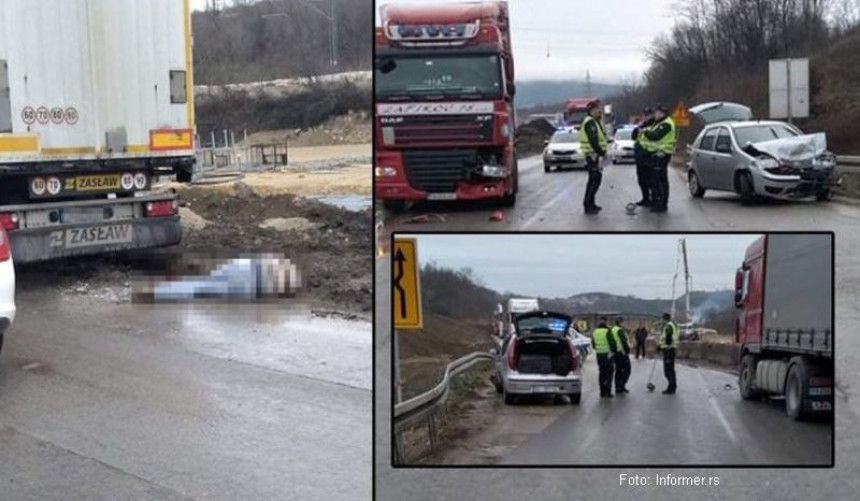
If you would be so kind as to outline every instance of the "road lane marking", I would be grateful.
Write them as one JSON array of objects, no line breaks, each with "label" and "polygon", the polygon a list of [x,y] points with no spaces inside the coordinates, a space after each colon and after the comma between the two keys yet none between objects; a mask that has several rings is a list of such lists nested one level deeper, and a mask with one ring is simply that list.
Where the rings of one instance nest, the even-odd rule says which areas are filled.
[{"label": "road lane marking", "polygon": [[707,385],[701,371],[696,371],[703,385],[708,393],[708,398],[709,402],[721,424],[729,436],[732,442],[736,447],[740,447],[738,439],[732,430],[728,421],[725,417],[710,390],[707,390]]},{"label": "road lane marking", "polygon": [[573,186],[568,186],[548,202],[539,208],[532,217],[527,220],[520,228],[520,230],[524,230],[536,222],[543,213],[548,210],[552,207],[564,196],[569,194],[573,188]]}]

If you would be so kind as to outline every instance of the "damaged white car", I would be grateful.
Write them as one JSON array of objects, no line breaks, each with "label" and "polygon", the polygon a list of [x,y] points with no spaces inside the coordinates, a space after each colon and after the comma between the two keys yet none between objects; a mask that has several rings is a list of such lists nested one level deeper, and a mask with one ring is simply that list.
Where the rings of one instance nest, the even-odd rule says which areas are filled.
[{"label": "damaged white car", "polygon": [[760,197],[793,200],[813,197],[819,201],[830,200],[833,186],[838,184],[835,174],[835,156],[827,150],[826,137],[824,133],[805,135],[793,125],[777,121],[723,120],[705,126],[689,148],[688,180],[690,193],[694,197],[703,197],[707,190],[735,192],[739,194],[743,203],[749,203]]}]

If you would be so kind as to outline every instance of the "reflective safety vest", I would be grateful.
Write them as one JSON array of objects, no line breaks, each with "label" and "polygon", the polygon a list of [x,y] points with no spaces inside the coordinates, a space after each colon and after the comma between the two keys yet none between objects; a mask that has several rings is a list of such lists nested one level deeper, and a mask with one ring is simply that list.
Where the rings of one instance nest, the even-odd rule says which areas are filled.
[{"label": "reflective safety vest", "polygon": [[596,354],[608,354],[610,351],[608,340],[609,330],[610,329],[602,327],[594,330],[592,334],[592,342],[594,350]]},{"label": "reflective safety vest", "polygon": [[656,152],[656,142],[649,140],[646,136],[647,133],[651,131],[655,124],[650,125],[652,126],[641,128],[637,137],[637,140],[642,148],[648,153],[652,153]]},{"label": "reflective safety vest", "polygon": [[615,342],[617,351],[620,353],[624,353],[624,344],[621,340],[622,335],[622,328],[619,326],[613,326],[611,329],[611,334],[613,335]]},{"label": "reflective safety vest", "polygon": [[[677,129],[673,119],[668,115],[664,119],[645,129],[641,129],[638,138],[640,144],[644,150],[650,153],[662,152],[667,155],[673,155],[677,139]],[[661,123],[668,123],[671,130],[658,141],[653,141],[647,138],[645,134],[657,128]]]},{"label": "reflective safety vest", "polygon": [[590,155],[595,153],[595,152],[590,143],[586,130],[586,125],[591,121],[595,121],[597,126],[598,142],[602,150],[606,151],[608,143],[606,135],[602,125],[593,117],[589,115],[583,120],[578,133],[578,138],[583,155]]},{"label": "reflective safety vest", "polygon": [[[678,348],[679,344],[679,334],[677,326],[674,322],[670,321],[666,322],[662,328],[661,333],[659,339],[659,348]],[[671,328],[672,334],[672,344],[668,346],[666,341],[667,335]]]}]

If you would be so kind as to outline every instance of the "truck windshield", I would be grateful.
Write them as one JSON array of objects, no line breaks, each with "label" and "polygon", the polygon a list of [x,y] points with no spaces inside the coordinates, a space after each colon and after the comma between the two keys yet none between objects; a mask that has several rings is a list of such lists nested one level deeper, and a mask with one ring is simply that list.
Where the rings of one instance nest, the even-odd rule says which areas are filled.
[{"label": "truck windshield", "polygon": [[429,100],[450,98],[463,99],[483,99],[499,97],[502,92],[501,67],[499,55],[475,55],[473,56],[389,56],[377,58],[374,67],[374,81],[376,98],[383,100],[420,100],[424,99]]},{"label": "truck windshield", "polygon": [[587,111],[583,109],[584,110],[568,111],[565,115],[565,121],[567,125],[572,126],[579,126],[587,115]]}]

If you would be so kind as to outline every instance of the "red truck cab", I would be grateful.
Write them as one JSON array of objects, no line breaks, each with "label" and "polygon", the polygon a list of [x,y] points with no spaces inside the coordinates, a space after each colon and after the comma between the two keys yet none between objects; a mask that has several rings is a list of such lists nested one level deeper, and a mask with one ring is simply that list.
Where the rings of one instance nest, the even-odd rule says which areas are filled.
[{"label": "red truck cab", "polygon": [[565,125],[579,128],[582,122],[587,115],[587,105],[598,98],[590,97],[592,98],[576,98],[568,99],[565,104],[565,108],[563,118]]},{"label": "red truck cab", "polygon": [[506,2],[431,5],[386,5],[381,8],[382,26],[375,31],[374,87],[376,100],[375,119],[375,195],[388,208],[400,208],[406,201],[498,199],[504,205],[513,206],[517,191],[517,165],[515,147],[514,69]]},{"label": "red truck cab", "polygon": [[739,346],[739,389],[743,399],[754,400],[769,396],[785,396],[786,412],[792,419],[802,419],[819,413],[832,411],[834,378],[833,359],[833,251],[831,234],[770,234],[759,238],[748,247],[744,260],[735,277],[735,304],[738,311],[735,338]]}]

